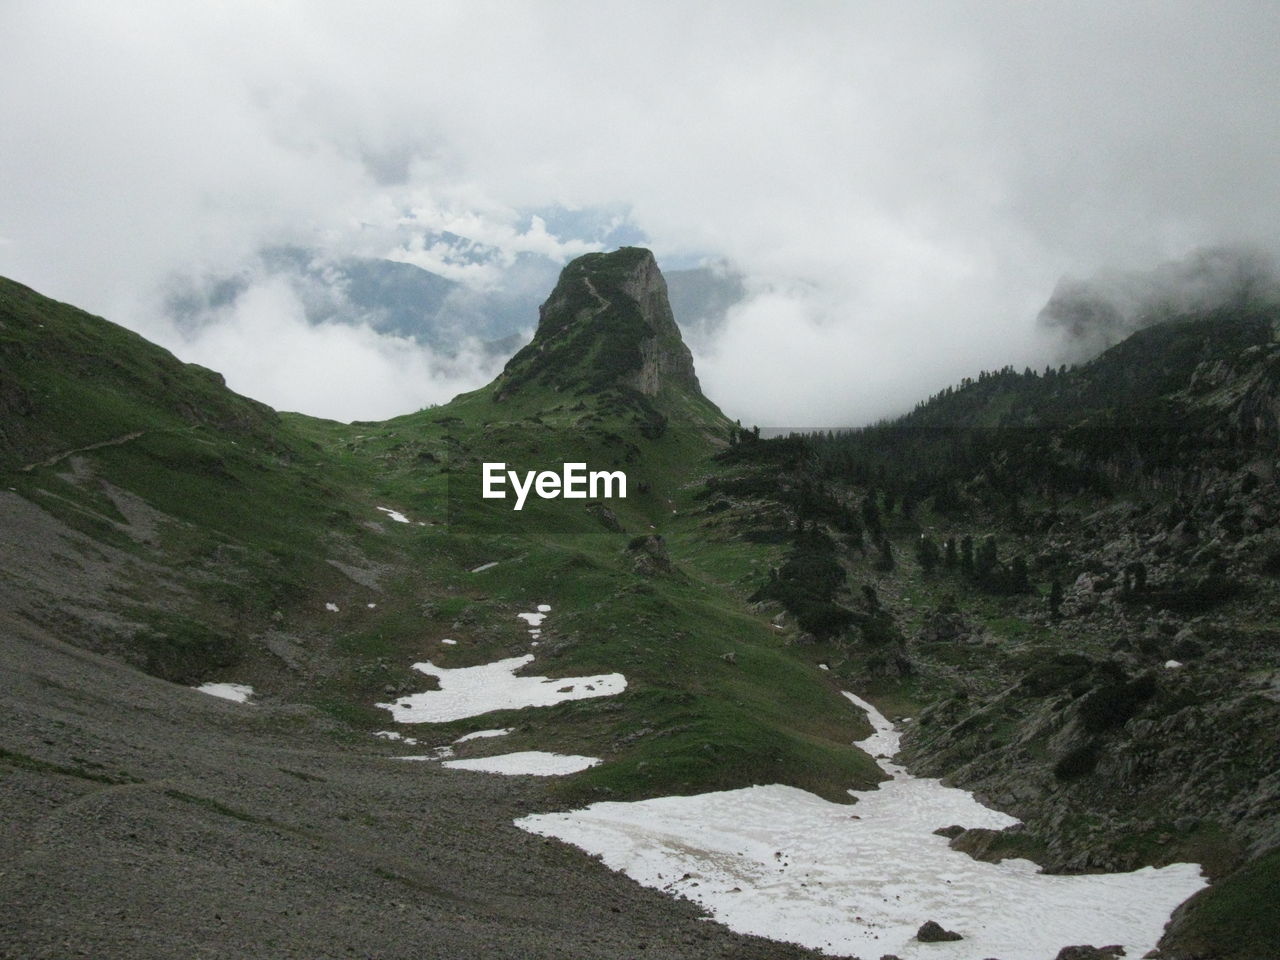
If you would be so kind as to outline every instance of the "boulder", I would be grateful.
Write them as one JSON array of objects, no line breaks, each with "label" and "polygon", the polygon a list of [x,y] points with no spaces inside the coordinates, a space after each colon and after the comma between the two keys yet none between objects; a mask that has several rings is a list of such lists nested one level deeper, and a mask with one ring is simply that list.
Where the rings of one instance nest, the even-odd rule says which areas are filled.
[{"label": "boulder", "polygon": [[939,942],[958,941],[964,938],[958,933],[947,930],[933,920],[924,923],[917,932],[916,939],[921,942]]},{"label": "boulder", "polygon": [[1106,946],[1100,948],[1088,945],[1076,945],[1062,948],[1054,960],[1114,960],[1125,955],[1125,951],[1122,946],[1116,945]]}]

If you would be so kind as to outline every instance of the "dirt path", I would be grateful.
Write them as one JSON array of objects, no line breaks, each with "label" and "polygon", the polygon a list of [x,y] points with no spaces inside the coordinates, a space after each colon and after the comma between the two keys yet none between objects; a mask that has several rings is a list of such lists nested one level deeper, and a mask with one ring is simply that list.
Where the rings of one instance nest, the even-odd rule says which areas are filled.
[{"label": "dirt path", "polygon": [[600,295],[589,277],[584,277],[584,282],[589,291],[601,305],[592,317],[597,316],[605,310],[612,306],[612,302]]},{"label": "dirt path", "polygon": [[80,453],[87,452],[111,446],[115,446],[130,442],[144,435],[145,431],[137,431],[85,446],[64,451],[44,460],[26,465],[20,468],[22,472],[29,472],[37,468],[53,466],[65,458]]}]

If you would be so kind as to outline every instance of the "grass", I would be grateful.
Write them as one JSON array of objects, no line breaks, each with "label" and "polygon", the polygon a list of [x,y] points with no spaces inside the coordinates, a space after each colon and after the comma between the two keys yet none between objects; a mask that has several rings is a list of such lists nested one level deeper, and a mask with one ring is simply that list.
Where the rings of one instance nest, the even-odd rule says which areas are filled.
[{"label": "grass", "polygon": [[1183,955],[1211,956],[1225,960],[1259,960],[1280,955],[1280,912],[1275,907],[1280,901],[1280,850],[1273,850],[1253,860],[1192,898],[1175,922],[1160,946]]},{"label": "grass", "polygon": [[[600,304],[579,275],[592,268],[596,293],[612,301],[639,254],[589,255],[568,272],[563,323],[576,327],[540,357],[548,336],[521,352],[502,380],[441,406],[380,423],[343,424],[273,411],[226,390],[217,375],[179,360],[119,327],[0,280],[0,481],[89,539],[164,568],[179,588],[156,600],[144,578],[125,586],[120,604],[142,630],[130,641],[135,661],[177,683],[261,667],[263,633],[286,631],[312,656],[311,673],[279,680],[284,696],[309,703],[337,722],[337,737],[369,748],[368,731],[388,727],[384,686],[405,681],[415,660],[457,668],[527,652],[529,637],[514,613],[552,604],[533,671],[553,677],[620,671],[629,679],[624,694],[423,727],[410,733],[431,745],[483,726],[516,727],[500,744],[470,743],[465,750],[556,749],[602,756],[606,763],[549,785],[565,803],[689,793],[781,781],[838,801],[884,777],[869,757],[849,745],[871,732],[864,715],[839,694],[842,686],[869,698],[889,717],[912,716],[962,690],[968,714],[1072,642],[1106,654],[1107,640],[1030,622],[1049,578],[1070,571],[1064,560],[1037,569],[1039,593],[1012,597],[984,593],[957,571],[921,572],[912,546],[922,529],[936,540],[981,532],[977,517],[944,516],[919,503],[914,516],[884,515],[898,568],[880,573],[845,543],[836,557],[846,577],[835,599],[854,608],[868,583],[907,639],[916,674],[876,676],[867,667],[873,644],[846,635],[809,643],[788,617],[781,631],[769,621],[779,608],[747,601],[791,553],[790,517],[776,498],[785,460],[770,461],[754,478],[712,458],[727,436],[728,420],[686,384],[647,398],[616,384],[637,372],[641,319],[631,310],[600,322],[614,326],[606,346],[588,328]],[[1213,867],[1226,875],[1187,909],[1172,935],[1187,951],[1239,958],[1280,955],[1274,912],[1280,863],[1273,852],[1228,875],[1239,854],[1234,846]],[[627,470],[631,495],[608,504],[623,529],[612,533],[578,501],[531,502],[524,512],[478,498],[480,464],[500,460],[521,471],[573,461]],[[998,425],[1031,405],[1075,404],[1041,383],[1000,375],[951,398],[975,424]],[[1117,849],[1147,863],[1175,855],[1200,860],[1230,846],[1209,823],[1161,843],[1167,825],[1153,812],[1156,827],[1136,832]],[[926,618],[954,596],[961,614],[995,643],[913,642]],[[131,782],[89,766],[64,766],[0,750],[0,763],[106,783]],[[627,541],[648,533],[663,536],[674,570],[655,574],[638,569]],[[992,752],[1017,740],[1022,716],[989,712],[977,720]],[[155,535],[139,539],[110,488],[132,492],[155,511]],[[1143,364],[1105,361],[1081,402],[1094,403]],[[1033,555],[1041,538],[1000,520],[1001,556]],[[1175,336],[1183,373],[1199,362],[1199,333],[1159,329],[1145,337]],[[236,819],[265,822],[215,801],[174,790],[169,796]],[[1034,852],[1027,837],[999,835],[992,848],[1009,856]],[[330,560],[371,571],[377,586],[352,582]],[[1061,504],[1084,517],[1098,506],[1092,493]],[[1023,746],[1043,764],[1052,760],[1046,737]],[[392,523],[376,507],[400,509],[413,523]],[[711,475],[730,481],[703,497]],[[1241,345],[1259,335],[1241,327]]]},{"label": "grass", "polygon": [[38,773],[53,774],[109,785],[117,785],[142,782],[137,778],[124,773],[113,775],[91,767],[100,766],[87,761],[78,767],[39,759],[16,751],[0,748],[0,763],[5,763],[15,768]]},{"label": "grass", "polygon": [[277,823],[269,818],[263,818],[229,806],[211,798],[194,795],[177,789],[165,789],[164,794],[171,798],[182,802],[201,807],[225,817],[256,825],[278,827]]}]

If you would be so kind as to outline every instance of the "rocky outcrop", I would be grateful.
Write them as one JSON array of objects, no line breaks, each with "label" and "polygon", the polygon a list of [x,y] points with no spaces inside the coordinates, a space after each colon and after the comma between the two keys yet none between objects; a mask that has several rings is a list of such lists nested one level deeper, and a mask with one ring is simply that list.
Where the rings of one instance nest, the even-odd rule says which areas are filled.
[{"label": "rocky outcrop", "polygon": [[553,292],[540,309],[539,326],[532,341],[509,361],[497,383],[497,397],[503,400],[537,384],[559,391],[589,392],[623,388],[655,399],[672,390],[702,397],[690,352],[683,341],[670,306],[666,284],[650,250],[625,247],[611,253],[590,253],[566,265]]},{"label": "rocky outcrop", "polygon": [[947,930],[935,921],[930,920],[925,922],[919,929],[916,936],[917,940],[923,943],[958,941],[964,938],[958,933]]},{"label": "rocky outcrop", "polygon": [[1126,955],[1123,946],[1114,945],[1099,948],[1090,945],[1075,945],[1062,948],[1054,960],[1115,960]]},{"label": "rocky outcrop", "polygon": [[671,574],[676,572],[668,551],[664,538],[660,535],[646,535],[633,538],[628,545],[627,552],[633,559],[633,567],[638,574],[648,577]]}]

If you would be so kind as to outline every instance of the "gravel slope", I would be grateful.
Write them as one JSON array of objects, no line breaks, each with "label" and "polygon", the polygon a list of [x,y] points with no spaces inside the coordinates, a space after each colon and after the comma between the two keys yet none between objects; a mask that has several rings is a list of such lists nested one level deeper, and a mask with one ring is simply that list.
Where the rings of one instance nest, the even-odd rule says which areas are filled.
[{"label": "gravel slope", "polygon": [[161,681],[65,642],[20,616],[3,612],[0,623],[0,899],[0,956],[7,958],[167,958],[171,957],[388,958],[786,958],[818,956],[781,944],[736,935],[699,918],[694,906],[642,888],[571,847],[515,829],[514,817],[554,808],[538,778],[497,776],[387,761],[393,749],[381,743],[346,745],[334,736],[325,717],[288,704],[238,705]]}]

